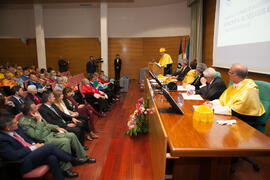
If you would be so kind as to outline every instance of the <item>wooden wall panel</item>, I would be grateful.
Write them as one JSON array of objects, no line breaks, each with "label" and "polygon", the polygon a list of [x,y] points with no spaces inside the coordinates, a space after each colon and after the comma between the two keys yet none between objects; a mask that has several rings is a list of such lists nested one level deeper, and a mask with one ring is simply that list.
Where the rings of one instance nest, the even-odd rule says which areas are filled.
[{"label": "wooden wall panel", "polygon": [[[114,78],[114,69],[113,62],[116,54],[120,54],[123,61],[121,76],[128,75],[130,79],[138,79],[138,73],[140,68],[148,67],[147,65],[154,57],[159,59],[159,48],[164,47],[171,56],[174,62],[173,67],[173,71],[175,71],[177,66],[179,46],[180,46],[180,40],[185,40],[189,36],[181,36],[182,37],[135,38],[109,38],[109,76]],[[94,56],[96,58],[100,56],[101,48],[98,38],[47,38],[45,41],[46,50],[47,66],[52,68],[58,70],[58,62],[59,56],[63,56],[64,59],[70,61],[70,70],[72,74],[77,74],[82,72],[86,72],[86,63],[90,55]],[[29,40],[29,44],[26,46],[18,39],[0,39],[0,58],[3,62],[9,60],[10,64],[19,64],[24,66],[37,65],[36,44],[35,39]]]},{"label": "wooden wall panel", "polygon": [[140,68],[147,67],[148,62],[149,62],[154,58],[159,59],[159,48],[164,47],[166,48],[168,54],[170,54],[174,62],[173,65],[173,71],[175,71],[177,66],[179,48],[181,39],[183,40],[189,37],[187,36],[183,36],[179,37],[173,37],[151,38],[109,38],[109,76],[114,78],[114,69],[113,62],[116,54],[120,54],[123,61],[123,64],[121,72],[121,76],[128,75],[132,79],[138,79],[138,73]]},{"label": "wooden wall panel", "polygon": [[86,64],[88,60],[91,55],[95,58],[101,57],[100,56],[100,44],[98,40],[98,38],[47,38],[45,44],[46,42],[46,49],[47,67],[51,67],[57,70],[58,70],[58,62],[59,56],[62,56],[65,60],[69,60],[70,64],[69,69],[72,74],[78,74],[82,72],[86,73]]},{"label": "wooden wall panel", "polygon": [[110,77],[115,77],[114,72],[114,61],[116,54],[120,54],[122,61],[121,76],[126,75],[131,79],[138,79],[138,73],[139,69],[144,67],[146,66],[144,61],[143,60],[143,39],[141,38],[110,38],[108,48],[109,46],[109,54],[108,58],[109,62],[108,64],[109,74]]},{"label": "wooden wall panel", "polygon": [[[216,4],[216,0],[204,0],[203,19],[203,62],[208,66],[212,66],[213,62],[213,46],[214,30],[215,10]],[[255,80],[259,80],[266,81],[270,82],[270,75],[261,74],[257,73],[250,73],[249,72],[248,77]],[[229,81],[229,77],[227,74],[228,69],[218,68],[214,68],[221,73],[222,77],[228,85]]]},{"label": "wooden wall panel", "polygon": [[2,64],[8,62],[12,65],[16,64],[20,65],[25,66],[37,65],[37,59],[36,48],[36,44],[35,39],[29,39],[27,45],[23,44],[21,40],[19,39],[0,39],[0,63]]}]

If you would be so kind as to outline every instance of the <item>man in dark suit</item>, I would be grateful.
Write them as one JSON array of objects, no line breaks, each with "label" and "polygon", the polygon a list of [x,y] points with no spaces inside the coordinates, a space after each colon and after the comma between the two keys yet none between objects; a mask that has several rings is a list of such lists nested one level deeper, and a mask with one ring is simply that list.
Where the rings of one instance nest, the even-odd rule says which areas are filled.
[{"label": "man in dark suit", "polygon": [[201,78],[201,82],[202,84],[199,89],[200,90],[196,90],[196,94],[201,94],[206,99],[211,100],[218,99],[222,93],[226,90],[226,86],[223,80],[219,77],[217,75],[216,71],[212,68],[207,68],[203,73],[204,77]]},{"label": "man in dark suit", "polygon": [[14,95],[10,98],[10,101],[13,102],[15,111],[14,113],[17,114],[21,112],[22,112],[21,107],[23,103],[24,105],[25,101],[25,100],[23,96],[23,88],[22,88],[19,86],[14,86],[11,90]]},{"label": "man in dark suit", "polygon": [[65,72],[68,70],[68,66],[69,62],[65,61],[61,55],[59,58],[58,64],[59,66],[59,71],[60,73]]},{"label": "man in dark suit", "polygon": [[[55,98],[52,92],[46,92],[48,93],[44,93],[42,98],[43,104],[40,106],[39,111],[39,112],[44,119],[51,124],[53,124],[65,129],[70,132],[73,132],[77,137],[83,146],[84,144],[84,131],[83,126],[79,123],[74,123],[73,121],[73,117],[70,116],[61,111],[56,105],[54,105]],[[88,147],[84,147],[86,151],[87,149],[88,151]]]},{"label": "man in dark suit", "polygon": [[203,63],[198,63],[196,67],[196,70],[197,76],[193,82],[190,84],[196,87],[194,88],[197,90],[199,90],[199,87],[202,85],[200,81],[203,76],[203,72],[207,69],[207,66]]},{"label": "man in dark suit", "polygon": [[173,74],[172,75],[172,76],[176,76],[176,77],[179,81],[183,81],[183,80],[187,74],[190,70],[190,66],[189,68],[187,59],[183,59],[181,62],[182,67],[181,68],[181,69]]},{"label": "man in dark suit", "polygon": [[[43,164],[48,164],[53,175],[54,179],[65,180],[58,162],[58,160],[65,162],[72,161],[72,156],[64,151],[51,144],[46,145],[39,143],[35,144],[31,139],[24,135],[23,131],[18,125],[18,115],[14,118],[10,115],[1,115],[0,120],[0,155],[3,159],[13,161],[20,160],[24,160],[20,166],[21,174],[24,174]],[[77,177],[78,174],[69,170],[68,174],[64,172],[68,177]]]},{"label": "man in dark suit", "polygon": [[118,53],[116,56],[116,60],[115,58],[114,63],[115,76],[115,80],[119,80],[120,78],[120,73],[121,69],[122,61],[120,58],[120,56]]},{"label": "man in dark suit", "polygon": [[96,65],[95,65],[93,56],[91,56],[90,55],[89,60],[86,65],[86,70],[88,74],[88,75],[92,74],[96,72]]}]

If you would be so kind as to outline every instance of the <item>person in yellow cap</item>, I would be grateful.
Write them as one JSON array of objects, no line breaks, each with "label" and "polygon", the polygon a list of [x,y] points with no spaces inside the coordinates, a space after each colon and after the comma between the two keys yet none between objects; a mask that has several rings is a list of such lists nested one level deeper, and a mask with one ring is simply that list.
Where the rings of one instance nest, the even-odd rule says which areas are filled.
[{"label": "person in yellow cap", "polygon": [[234,83],[229,87],[228,87],[218,99],[204,103],[214,109],[214,113],[218,114],[231,115],[235,116],[244,121],[250,124],[255,123],[255,121],[265,113],[265,110],[259,99],[259,91],[257,86],[254,81],[250,79],[246,79],[248,72],[247,67],[241,64],[233,64],[228,72],[230,80]]},{"label": "person in yellow cap", "polygon": [[160,51],[161,57],[159,61],[159,63],[160,65],[165,67],[164,70],[164,75],[171,74],[172,72],[172,64],[173,62],[170,55],[166,53],[166,49],[164,48],[160,48]]}]

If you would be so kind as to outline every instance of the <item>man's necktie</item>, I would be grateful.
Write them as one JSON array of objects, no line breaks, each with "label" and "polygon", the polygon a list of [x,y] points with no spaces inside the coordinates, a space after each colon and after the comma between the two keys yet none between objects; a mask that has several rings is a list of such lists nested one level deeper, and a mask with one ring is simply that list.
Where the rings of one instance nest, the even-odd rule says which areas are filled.
[{"label": "man's necktie", "polygon": [[59,117],[63,120],[61,121],[66,124],[66,122],[57,112],[52,106],[48,107]]},{"label": "man's necktie", "polygon": [[35,95],[34,98],[39,104],[40,102],[39,97],[38,99]]},{"label": "man's necktie", "polygon": [[23,139],[19,136],[18,137],[17,133],[13,133],[13,137],[21,143],[24,147],[28,147],[32,146],[32,145],[28,143]]},{"label": "man's necktie", "polygon": [[19,98],[20,105],[21,104],[23,104],[25,102],[21,99],[23,98]]}]

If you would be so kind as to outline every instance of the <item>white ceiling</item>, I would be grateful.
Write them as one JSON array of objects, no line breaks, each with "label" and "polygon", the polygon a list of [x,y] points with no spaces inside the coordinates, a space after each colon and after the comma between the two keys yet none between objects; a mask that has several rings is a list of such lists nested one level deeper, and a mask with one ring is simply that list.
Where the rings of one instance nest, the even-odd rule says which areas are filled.
[{"label": "white ceiling", "polygon": [[[164,5],[177,3],[187,1],[185,0],[134,0],[134,2],[128,3],[109,3],[109,7],[112,8],[131,8],[142,7],[159,6]],[[44,8],[49,8],[47,9],[54,8],[95,8],[99,7],[99,3],[51,3],[49,4],[44,4]],[[0,8],[17,9],[24,9],[33,8],[33,5],[31,4],[0,4]]]}]

